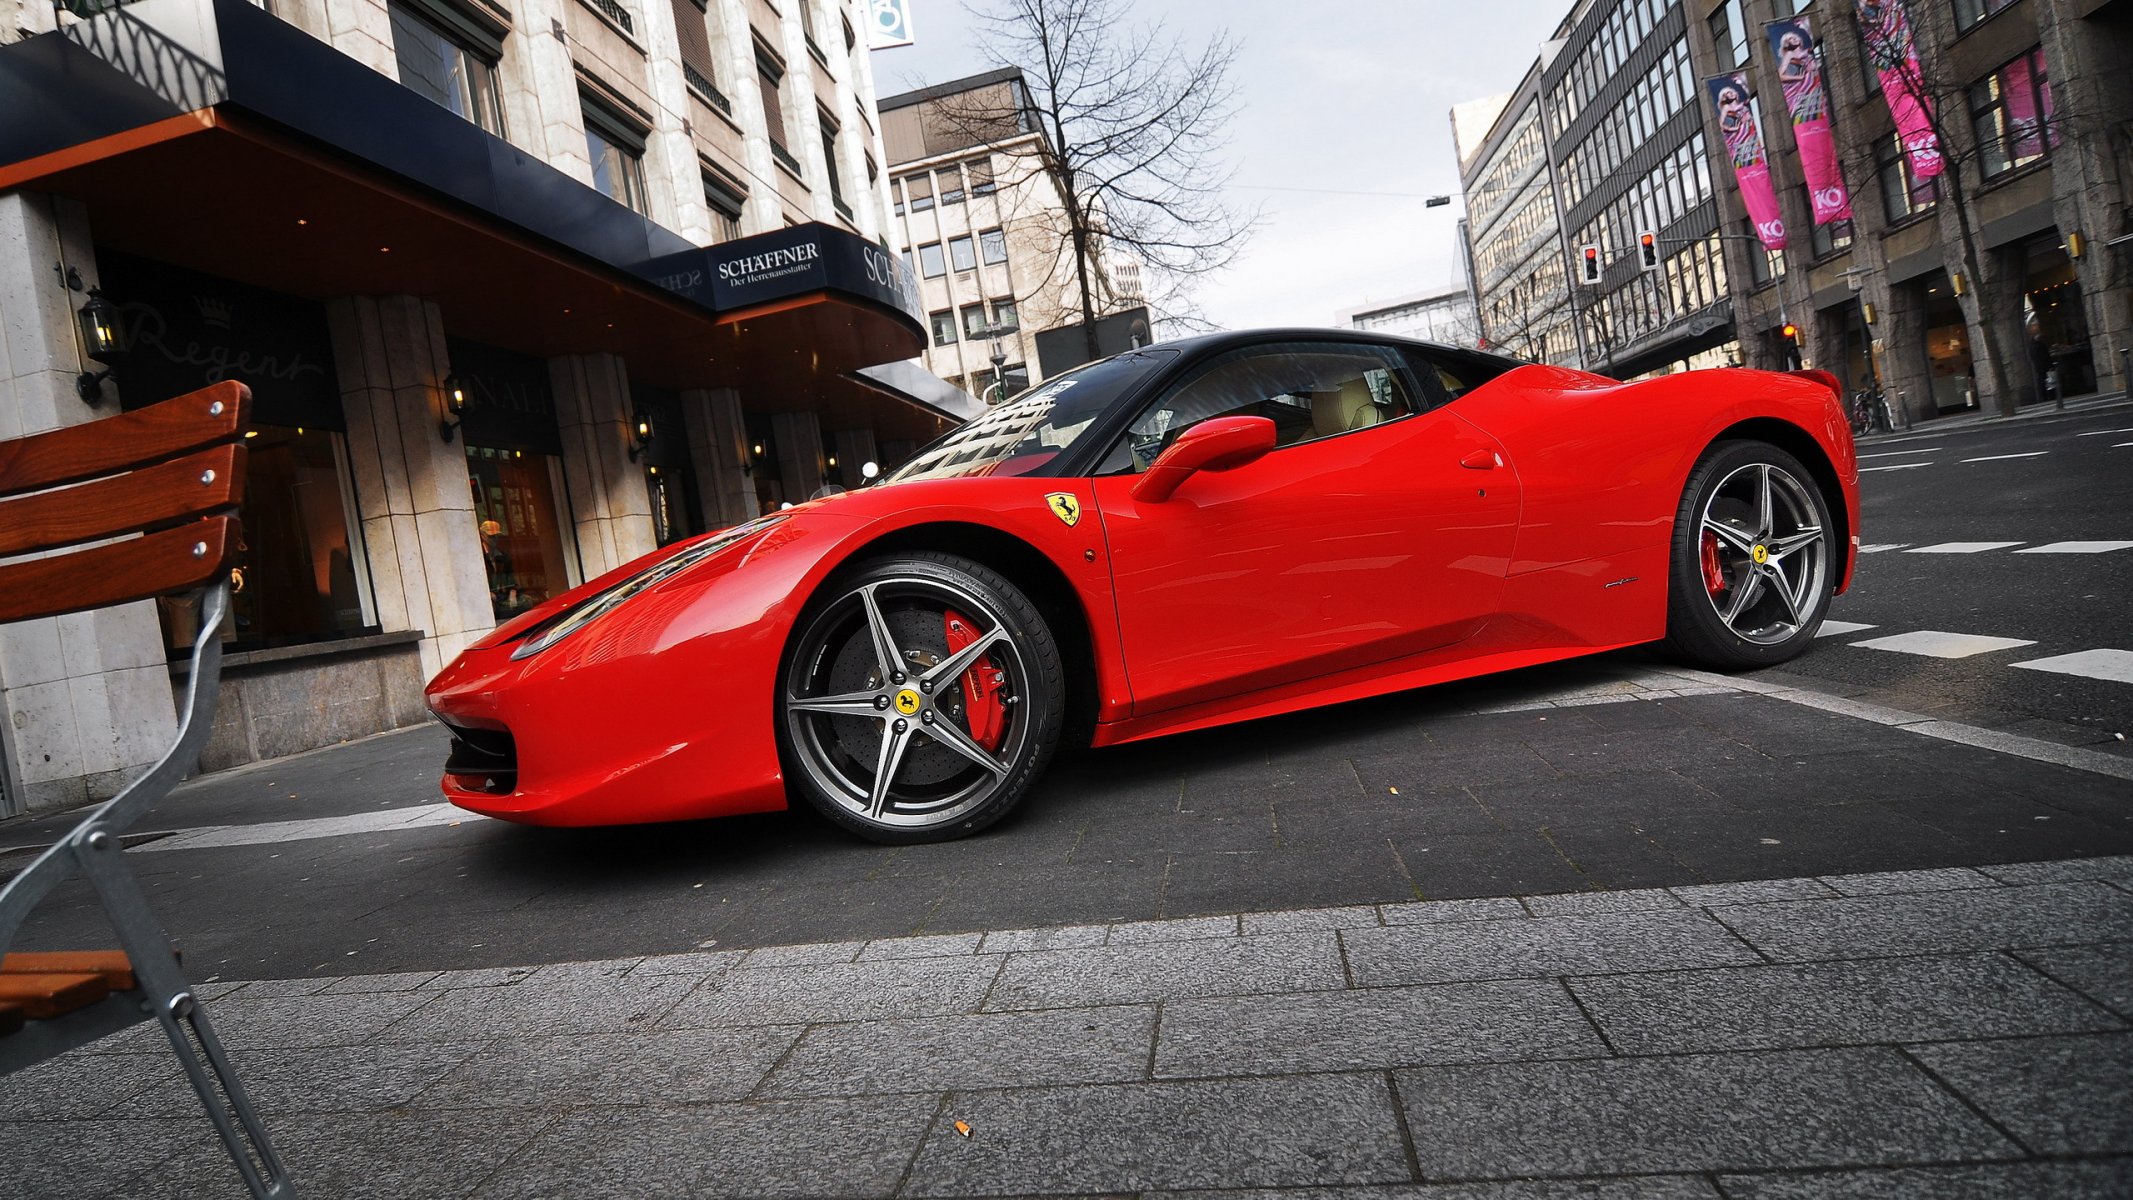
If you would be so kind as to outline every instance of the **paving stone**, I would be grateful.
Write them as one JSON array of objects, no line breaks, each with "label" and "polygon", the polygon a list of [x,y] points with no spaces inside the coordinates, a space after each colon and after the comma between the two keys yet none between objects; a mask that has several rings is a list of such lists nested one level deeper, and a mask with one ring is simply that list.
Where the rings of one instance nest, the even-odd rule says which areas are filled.
[{"label": "paving stone", "polygon": [[2133,1032],[2082,1037],[2044,1038],[1913,1047],[1913,1054],[2032,1149],[2039,1154],[2133,1153],[2133,1103]]},{"label": "paving stone", "polygon": [[1138,1200],[1364,1200],[1720,1200],[1720,1194],[1706,1177],[1685,1175],[1646,1175],[1628,1179],[1495,1181],[1470,1183],[1344,1187],[1239,1191],[1143,1192]]},{"label": "paving stone", "polygon": [[535,973],[539,967],[501,967],[444,971],[420,986],[424,990],[451,990],[471,988],[490,988],[511,986]]},{"label": "paving stone", "polygon": [[865,941],[841,941],[815,944],[763,946],[752,951],[748,963],[751,968],[764,968],[852,962],[865,945]]},{"label": "paving stone", "polygon": [[857,963],[834,963],[763,970],[750,966],[705,982],[662,1022],[668,1028],[785,1024],[938,1015],[975,1011],[1002,965],[998,956],[972,956]]},{"label": "paving stone", "polygon": [[1036,952],[1010,956],[984,1007],[990,1010],[1079,1007],[1197,997],[1333,989],[1346,986],[1334,932],[1314,932]]},{"label": "paving stone", "polygon": [[1155,1011],[1152,1005],[965,1015],[812,1027],[762,1087],[763,1096],[838,1096],[1127,1081],[1144,1078],[1154,1034]]},{"label": "paving stone", "polygon": [[704,977],[725,972],[738,966],[750,952],[745,950],[707,951],[646,957],[630,973],[630,977],[646,977],[660,975],[690,975]]},{"label": "paving stone", "polygon": [[1761,962],[1752,952],[1702,911],[1683,910],[1422,925],[1341,931],[1356,987],[1435,983],[1462,980],[1676,969]]},{"label": "paving stone", "polygon": [[2057,980],[2129,1019],[2133,1019],[2133,943],[2111,943],[2097,946],[2023,950],[2018,956]]},{"label": "paving stone", "polygon": [[2013,948],[2133,939],[2133,896],[2096,881],[1981,890],[1725,907],[1714,912],[1753,946],[1779,960],[1801,960]]},{"label": "paving stone", "polygon": [[165,1044],[163,1053],[119,1054],[70,1054],[45,1060],[0,1077],[0,1112],[6,1121],[44,1121],[91,1118],[123,1106],[129,1099],[180,1073],[180,1064]]},{"label": "paving stone", "polygon": [[751,1093],[780,1057],[799,1039],[800,1025],[741,1029],[655,1030],[548,1037],[504,1037],[460,1063],[410,1103],[419,1108],[541,1108],[568,1106],[683,1104],[742,1099]]},{"label": "paving stone", "polygon": [[[211,1145],[220,1153],[220,1144],[196,1103],[184,1119],[148,1121],[132,1120],[0,1121],[0,1177],[8,1180],[8,1196],[34,1197],[38,1200],[89,1200],[113,1195],[132,1177],[192,1147]],[[155,1193],[158,1197],[238,1194],[243,1188],[235,1168],[224,1158],[219,1182],[213,1187],[190,1191],[166,1188]]]},{"label": "paving stone", "polygon": [[869,941],[859,955],[857,962],[934,957],[966,956],[976,953],[984,934],[965,933],[929,935]]},{"label": "paving stone", "polygon": [[1678,908],[1683,903],[1664,888],[1641,888],[1615,891],[1594,891],[1522,897],[1526,908],[1536,916],[1555,916],[1580,915],[1649,909]]},{"label": "paving stone", "polygon": [[1951,867],[1947,868],[1857,874],[1821,877],[1821,881],[1839,893],[1850,896],[1859,896],[1960,890],[2000,886],[1998,880],[1969,868]]},{"label": "paving stone", "polygon": [[[420,991],[361,995],[324,995],[256,1000],[241,992],[203,1009],[219,1039],[228,1049],[286,1049],[311,1046],[357,1045],[378,1038],[383,1031],[440,999],[435,993]],[[149,1028],[159,1041],[168,1043],[158,1028]]]},{"label": "paving stone", "polygon": [[[288,1114],[370,1111],[402,1105],[482,1049],[481,1041],[461,1043],[427,1043],[416,1045],[326,1046],[284,1050],[231,1050],[230,1056],[238,1078],[273,1132],[273,1122]],[[188,1081],[179,1074],[136,1096],[110,1114],[142,1119],[199,1112],[199,1102]]]},{"label": "paving stone", "polygon": [[1235,915],[1134,922],[1110,926],[1108,941],[1109,945],[1127,945],[1231,937],[1239,936],[1239,920]]},{"label": "paving stone", "polygon": [[1453,921],[1488,920],[1525,917],[1529,915],[1516,898],[1508,897],[1487,897],[1471,899],[1418,901],[1410,903],[1379,905],[1385,925],[1423,924]]},{"label": "paving stone", "polygon": [[398,1042],[453,1041],[494,1037],[499,1031],[516,1031],[527,1035],[626,1031],[651,1027],[698,984],[689,976],[657,976],[631,980],[597,976],[586,978],[553,977],[542,982],[499,988],[453,990],[434,996],[427,1007],[381,1032],[378,1040]]},{"label": "paving stone", "polygon": [[2097,880],[2116,883],[2122,886],[2133,886],[2133,856],[2110,856],[2075,860],[2006,864],[1981,867],[1981,871],[2008,884],[2027,884]]},{"label": "paving stone", "polygon": [[1820,880],[1811,878],[1791,878],[1669,887],[1679,899],[1691,905],[1711,907],[1834,897],[1837,893]]},{"label": "paving stone", "polygon": [[[408,1197],[463,1196],[525,1144],[549,1121],[545,1114],[419,1113],[387,1111],[361,1114],[294,1114],[271,1119],[267,1131],[301,1195],[353,1200],[404,1200]],[[221,1144],[209,1133],[170,1161],[138,1174],[108,1194],[116,1200],[165,1200],[174,1197],[242,1196],[244,1187]]]},{"label": "paving stone", "polygon": [[1243,931],[1246,935],[1351,928],[1374,927],[1380,924],[1378,909],[1372,906],[1363,905],[1329,908],[1321,908],[1242,914]]},{"label": "paving stone", "polygon": [[1660,1054],[1707,1050],[1799,1047],[2099,1031],[2124,1028],[2120,1019],[2004,955],[1978,954],[1955,957],[1916,957],[1802,965],[1748,967],[1580,978],[1568,984],[1617,1049],[1626,1054]]},{"label": "paving stone", "polygon": [[1101,925],[1083,925],[1036,929],[994,931],[985,933],[979,949],[980,954],[1102,946],[1107,939],[1109,927]]},{"label": "paving stone", "polygon": [[608,1196],[738,1197],[743,1198],[890,1195],[936,1105],[894,1098],[877,1100],[764,1101],[673,1109],[638,1109],[622,1121],[612,1112],[573,1113],[554,1122],[471,1195],[489,1200]]},{"label": "paving stone", "polygon": [[322,990],[322,994],[361,994],[409,991],[417,990],[441,973],[434,971],[410,972],[345,977],[335,981]]},{"label": "paving stone", "polygon": [[1409,1069],[1395,1073],[1424,1177],[1489,1178],[1887,1164],[2018,1157],[2019,1151],[1892,1049],[1869,1048]]},{"label": "paving stone", "polygon": [[[1315,1076],[986,1092],[954,1096],[918,1157],[903,1194],[916,1197],[1128,1191],[1150,1188],[1262,1187],[1405,1181],[1410,1178],[1384,1075]],[[953,1119],[968,1122],[973,1134],[964,1139],[949,1125]]]},{"label": "paving stone", "polygon": [[1609,1051],[1557,981],[1519,980],[1170,1002],[1165,1005],[1155,1061],[1157,1076],[1208,1076],[1355,1070],[1446,1063],[1495,1062],[1605,1055]]},{"label": "paving stone", "polygon": [[301,997],[327,992],[343,981],[342,977],[320,977],[313,978],[258,980],[248,982],[242,989],[246,1000],[255,1000]]},{"label": "paving stone", "polygon": [[1968,1166],[1844,1171],[1719,1177],[1730,1200],[2038,1200],[2122,1200],[2133,1193],[2133,1158],[2099,1162],[2035,1162]]}]

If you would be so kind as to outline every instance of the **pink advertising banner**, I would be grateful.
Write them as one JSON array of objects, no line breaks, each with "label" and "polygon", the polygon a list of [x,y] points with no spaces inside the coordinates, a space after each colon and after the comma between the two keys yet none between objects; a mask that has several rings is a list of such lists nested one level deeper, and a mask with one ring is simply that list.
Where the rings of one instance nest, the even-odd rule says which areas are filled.
[{"label": "pink advertising banner", "polygon": [[1851,219],[1849,196],[1838,162],[1830,127],[1829,106],[1810,18],[1800,16],[1768,23],[1764,30],[1776,56],[1780,79],[1809,194],[1814,224],[1826,225]]},{"label": "pink advertising banner", "polygon": [[1876,70],[1898,134],[1910,162],[1913,176],[1922,181],[1942,174],[1943,162],[1915,49],[1904,0],[1855,0],[1862,36],[1870,60]]},{"label": "pink advertising banner", "polygon": [[1786,248],[1786,232],[1770,177],[1765,150],[1750,101],[1751,92],[1740,73],[1706,78],[1707,92],[1716,111],[1742,199],[1760,242],[1772,251]]}]

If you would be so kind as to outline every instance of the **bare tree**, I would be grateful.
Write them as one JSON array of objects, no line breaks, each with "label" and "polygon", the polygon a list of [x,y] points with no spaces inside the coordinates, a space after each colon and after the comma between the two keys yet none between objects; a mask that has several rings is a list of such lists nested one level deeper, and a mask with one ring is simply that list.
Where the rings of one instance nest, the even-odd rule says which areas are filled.
[{"label": "bare tree", "polygon": [[1258,211],[1236,207],[1224,195],[1232,170],[1221,160],[1226,128],[1237,112],[1231,73],[1239,44],[1224,32],[1193,49],[1168,33],[1161,23],[1129,26],[1121,0],[995,0],[975,12],[984,53],[994,66],[1020,69],[1028,90],[1025,98],[1005,89],[970,92],[940,111],[974,142],[997,142],[1033,118],[1042,136],[999,147],[1016,160],[1021,183],[1040,176],[1058,191],[1062,209],[1055,220],[1031,225],[1052,243],[1054,269],[1072,270],[1088,357],[1097,357],[1097,319],[1126,306],[1111,278],[1106,257],[1120,254],[1137,260],[1149,285],[1145,299],[1157,316],[1172,323],[1201,324],[1187,294],[1191,282],[1230,264],[1258,222]]}]

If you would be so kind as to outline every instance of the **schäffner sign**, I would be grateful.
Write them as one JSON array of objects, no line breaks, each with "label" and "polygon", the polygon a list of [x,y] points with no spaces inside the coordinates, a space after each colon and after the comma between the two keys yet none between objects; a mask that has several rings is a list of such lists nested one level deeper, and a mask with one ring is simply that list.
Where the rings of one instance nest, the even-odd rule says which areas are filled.
[{"label": "sch\u00e4ffner sign", "polygon": [[830,288],[895,308],[921,324],[924,318],[915,283],[900,261],[877,245],[843,230],[815,222],[701,249],[663,256],[646,264],[638,272],[666,290],[722,313]]}]

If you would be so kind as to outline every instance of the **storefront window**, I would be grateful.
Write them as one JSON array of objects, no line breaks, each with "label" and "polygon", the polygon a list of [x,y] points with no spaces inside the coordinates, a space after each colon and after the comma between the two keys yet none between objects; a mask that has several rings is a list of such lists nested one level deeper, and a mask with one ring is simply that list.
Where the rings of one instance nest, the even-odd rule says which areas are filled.
[{"label": "storefront window", "polygon": [[2043,52],[2040,47],[2022,55],[1969,88],[1970,111],[1980,151],[1982,172],[1989,179],[2043,158],[2060,139],[2053,119],[2053,105]]},{"label": "storefront window", "polygon": [[466,450],[471,492],[495,617],[501,622],[569,588],[549,458],[539,453],[468,445]]},{"label": "storefront window", "polygon": [[2030,243],[2026,253],[2024,334],[2040,397],[2088,395],[2098,388],[2080,280],[2056,233]]}]

